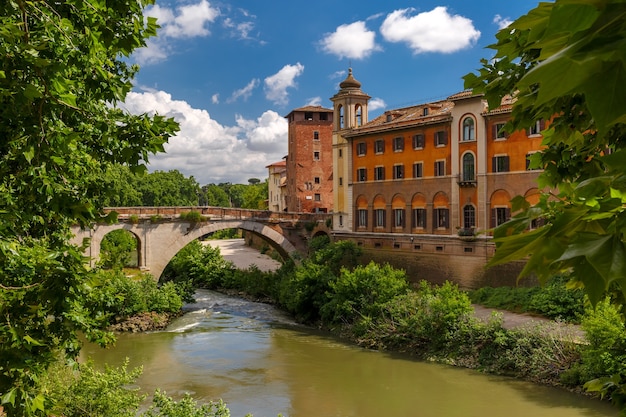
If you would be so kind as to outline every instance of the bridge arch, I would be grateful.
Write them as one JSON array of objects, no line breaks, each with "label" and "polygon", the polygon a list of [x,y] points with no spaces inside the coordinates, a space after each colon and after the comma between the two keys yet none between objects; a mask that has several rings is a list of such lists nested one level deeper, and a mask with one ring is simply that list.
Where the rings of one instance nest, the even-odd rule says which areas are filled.
[{"label": "bridge arch", "polygon": [[99,260],[102,241],[107,234],[115,230],[122,229],[127,230],[135,236],[138,242],[138,267],[150,273],[158,280],[166,266],[179,251],[191,242],[214,232],[225,229],[240,229],[252,232],[262,237],[270,243],[280,254],[284,258],[292,257],[297,251],[294,245],[283,235],[268,225],[250,220],[222,220],[213,222],[202,222],[194,223],[175,221],[156,223],[146,222],[132,223],[100,224],[89,230],[74,229],[75,237],[73,243],[80,245],[85,237],[89,239],[89,244],[86,250],[86,254],[90,259],[90,265],[95,266]]}]

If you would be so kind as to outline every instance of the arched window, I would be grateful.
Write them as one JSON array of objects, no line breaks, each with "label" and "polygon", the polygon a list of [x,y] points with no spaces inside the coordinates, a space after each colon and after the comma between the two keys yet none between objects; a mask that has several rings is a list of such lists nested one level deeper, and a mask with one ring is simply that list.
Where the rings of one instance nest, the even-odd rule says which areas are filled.
[{"label": "arched window", "polygon": [[465,205],[463,209],[463,227],[467,229],[475,227],[476,223],[475,222],[475,210],[474,206],[470,205]]},{"label": "arched window", "polygon": [[342,105],[339,105],[338,108],[338,116],[339,114],[338,121],[338,125],[340,129],[343,129],[344,127],[344,109]]},{"label": "arched window", "polygon": [[354,127],[360,127],[362,124],[362,108],[360,105],[356,105],[355,110],[355,120],[356,126]]},{"label": "arched window", "polygon": [[475,140],[475,124],[473,118],[469,117],[468,117],[463,120],[463,135],[462,140],[465,141],[471,141]]},{"label": "arched window", "polygon": [[475,166],[474,155],[468,152],[463,155],[462,164],[462,181],[475,181]]}]

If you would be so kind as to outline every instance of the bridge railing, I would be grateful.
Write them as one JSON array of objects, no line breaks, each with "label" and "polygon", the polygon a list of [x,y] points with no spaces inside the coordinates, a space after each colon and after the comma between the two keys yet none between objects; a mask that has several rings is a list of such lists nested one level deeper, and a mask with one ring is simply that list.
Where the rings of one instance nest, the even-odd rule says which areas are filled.
[{"label": "bridge railing", "polygon": [[257,219],[265,221],[283,222],[288,221],[296,222],[298,221],[311,222],[324,221],[332,216],[331,214],[321,213],[273,212],[275,211],[235,208],[231,208],[207,206],[159,207],[107,207],[104,212],[116,212],[119,219],[127,219],[132,216],[136,216],[142,219],[146,219],[156,216],[160,216],[161,218],[176,219],[182,214],[192,212],[197,212],[210,219],[235,219],[239,220],[246,219]]}]

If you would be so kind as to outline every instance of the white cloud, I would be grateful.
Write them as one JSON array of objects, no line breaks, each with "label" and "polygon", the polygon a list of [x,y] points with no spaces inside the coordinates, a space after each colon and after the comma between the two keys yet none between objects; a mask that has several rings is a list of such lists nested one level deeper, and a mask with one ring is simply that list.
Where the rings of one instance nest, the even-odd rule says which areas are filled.
[{"label": "white cloud", "polygon": [[437,7],[431,11],[420,13],[413,16],[409,16],[415,9],[410,8],[406,9],[396,10],[387,16],[380,29],[382,35],[388,42],[406,42],[415,54],[430,52],[451,53],[473,45],[480,36],[480,32],[475,29],[471,20],[462,16],[449,14],[446,7]]},{"label": "white cloud", "polygon": [[372,52],[382,49],[375,43],[375,32],[367,29],[364,21],[359,21],[352,23],[339,26],[333,33],[326,34],[324,38],[319,42],[324,52],[336,55],[340,58],[359,59],[363,59],[369,56]]},{"label": "white cloud", "polygon": [[209,23],[213,23],[220,15],[219,9],[212,7],[207,0],[201,0],[197,3],[184,5],[174,9],[157,5],[147,7],[144,13],[144,15],[157,18],[157,23],[161,26],[158,30],[158,38],[148,39],[146,47],[138,49],[133,55],[134,59],[140,64],[148,64],[165,60],[169,56],[172,51],[172,47],[170,43],[172,39],[183,39],[197,37],[204,37],[210,35],[210,31],[207,26]]},{"label": "white cloud", "polygon": [[227,99],[227,103],[232,103],[236,101],[241,97],[245,101],[251,96],[254,89],[259,86],[260,80],[258,79],[253,79],[244,87],[233,92],[231,96]]},{"label": "white cloud", "polygon": [[294,65],[286,65],[275,74],[264,79],[266,98],[275,104],[280,105],[288,105],[288,94],[287,89],[291,87],[292,88],[296,86],[295,78],[301,75],[304,70],[304,66],[298,62]]},{"label": "white cloud", "polygon": [[370,111],[374,111],[379,109],[383,109],[387,106],[384,100],[380,98],[372,98],[368,103],[368,110]]},{"label": "white cloud", "polygon": [[507,17],[505,18],[503,17],[498,14],[497,13],[494,17],[493,22],[498,25],[499,29],[503,29],[507,27],[512,23],[511,19]]},{"label": "white cloud", "polygon": [[214,104],[219,104],[219,93],[214,93],[211,98],[211,102]]},{"label": "white cloud", "polygon": [[206,110],[193,108],[185,101],[173,100],[170,94],[162,91],[137,93],[133,92],[128,94],[124,107],[133,114],[148,113],[173,117],[180,125],[180,132],[165,145],[166,153],[150,157],[149,171],[160,170],[166,171],[176,169],[188,176],[193,175],[201,185],[220,182],[247,183],[248,177],[267,178],[266,166],[282,158],[287,153],[287,121],[275,111],[267,111],[255,120],[247,120],[238,115],[235,126],[224,126],[212,119]]},{"label": "white cloud", "polygon": [[322,98],[318,96],[316,97],[314,97],[307,99],[305,106],[321,106],[322,100]]},{"label": "white cloud", "polygon": [[161,27],[159,35],[175,38],[188,38],[202,36],[208,36],[210,32],[206,25],[213,22],[220,14],[219,9],[211,7],[210,3],[205,0],[201,0],[197,3],[180,6],[174,12],[174,10],[156,5],[146,11],[145,15],[157,17],[159,23]]}]

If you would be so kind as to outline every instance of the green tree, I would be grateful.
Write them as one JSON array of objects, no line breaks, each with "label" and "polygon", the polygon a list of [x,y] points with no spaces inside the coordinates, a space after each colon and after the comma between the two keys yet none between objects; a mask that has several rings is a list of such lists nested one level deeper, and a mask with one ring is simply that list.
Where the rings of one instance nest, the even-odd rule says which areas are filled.
[{"label": "green tree", "polygon": [[96,312],[87,311],[82,305],[89,291],[90,273],[85,266],[81,248],[69,244],[71,224],[88,225],[94,221],[104,219],[102,209],[105,198],[103,175],[114,164],[126,164],[134,171],[144,170],[150,154],[163,151],[164,142],[178,129],[175,121],[156,115],[131,115],[117,107],[132,87],[132,80],[138,68],[127,63],[126,58],[156,32],[156,19],[143,17],[143,10],[150,0],[115,2],[103,0],[28,1],[11,0],[0,2],[0,316],[0,400],[9,416],[45,415],[46,393],[38,389],[40,377],[61,351],[73,359],[81,346],[77,335],[80,330],[91,340],[105,343],[110,337],[99,331]]},{"label": "green tree", "polygon": [[172,170],[168,171],[156,171],[147,175],[143,175],[136,178],[137,184],[137,188],[142,196],[142,202],[144,206],[197,206],[200,193],[200,187],[194,177],[186,177],[177,170]]},{"label": "green tree", "polygon": [[213,184],[202,186],[202,190],[200,200],[200,205],[204,205],[218,207],[230,207],[230,201],[228,195],[225,190],[221,187],[217,185]]},{"label": "green tree", "polygon": [[103,204],[108,207],[134,207],[143,205],[141,192],[137,188],[136,174],[131,171],[129,167],[121,165],[111,165],[106,171],[103,178],[107,192]]},{"label": "green tree", "polygon": [[[494,233],[497,249],[491,265],[530,256],[521,276],[535,273],[543,282],[560,271],[571,271],[573,280],[584,286],[591,301],[597,303],[606,291],[615,288],[621,301],[626,290],[626,248],[623,241],[626,228],[626,153],[624,138],[626,131],[626,41],[626,2],[613,0],[578,1],[574,0],[558,0],[541,4],[497,34],[497,43],[490,47],[497,51],[492,60],[483,60],[479,74],[465,75],[466,86],[485,94],[491,108],[499,106],[502,98],[508,94],[514,97],[512,118],[507,127],[509,131],[527,128],[539,119],[550,120],[549,128],[543,132],[545,149],[534,156],[531,164],[544,170],[539,179],[540,188],[546,190],[539,204],[531,208],[520,196],[514,200],[514,210],[523,210],[509,222],[497,228]],[[546,224],[525,234],[532,221],[540,217]]]},{"label": "green tree", "polygon": [[105,235],[101,243],[100,263],[104,268],[121,270],[124,266],[129,266],[131,262],[133,252],[136,252],[138,243],[136,237],[129,231],[122,229],[117,229]]},{"label": "green tree", "polygon": [[[531,161],[533,166],[544,170],[539,179],[539,187],[545,191],[538,204],[532,207],[520,196],[513,201],[513,210],[521,210],[512,220],[496,228],[494,235],[497,249],[491,265],[503,263],[518,259],[528,259],[521,275],[537,274],[542,283],[559,272],[569,273],[573,284],[583,287],[592,303],[597,304],[608,291],[624,310],[626,298],[626,132],[626,30],[626,2],[622,0],[558,0],[542,3],[497,34],[497,43],[491,46],[496,52],[492,60],[483,60],[479,73],[465,75],[466,86],[485,94],[491,108],[497,107],[504,96],[511,95],[514,99],[511,119],[506,128],[510,131],[527,128],[540,118],[551,122],[543,133],[545,149],[535,155]],[[626,403],[626,370],[622,369],[609,379],[588,386],[612,397],[617,402]],[[541,218],[545,225],[527,232],[532,222]]]}]

